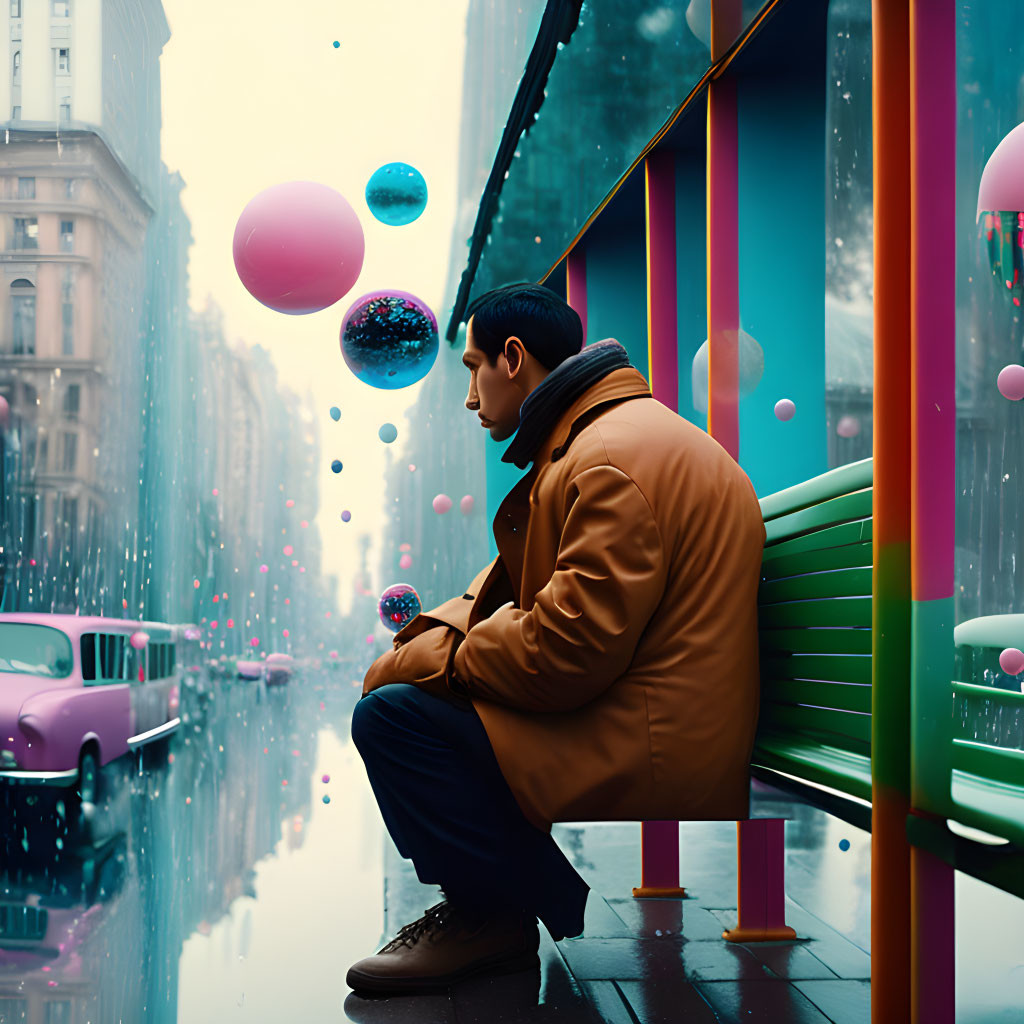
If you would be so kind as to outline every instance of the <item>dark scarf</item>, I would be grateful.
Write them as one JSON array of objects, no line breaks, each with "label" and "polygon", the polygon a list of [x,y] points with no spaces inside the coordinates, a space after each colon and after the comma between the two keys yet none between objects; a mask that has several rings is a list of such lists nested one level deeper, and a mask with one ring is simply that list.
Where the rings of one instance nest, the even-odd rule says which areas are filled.
[{"label": "dark scarf", "polygon": [[614,370],[632,365],[623,346],[614,339],[609,338],[593,343],[562,362],[527,396],[520,409],[520,424],[515,436],[502,458],[503,462],[515,464],[519,469],[525,469],[534,458],[538,448],[548,436],[558,420],[575,400],[594,384]]}]

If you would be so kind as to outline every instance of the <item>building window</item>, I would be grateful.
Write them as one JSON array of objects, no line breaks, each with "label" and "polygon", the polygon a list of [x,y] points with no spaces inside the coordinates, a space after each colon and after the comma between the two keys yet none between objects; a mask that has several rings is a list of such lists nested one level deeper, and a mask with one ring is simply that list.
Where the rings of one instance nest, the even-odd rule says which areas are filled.
[{"label": "building window", "polygon": [[36,300],[35,287],[25,279],[18,279],[11,284],[13,354],[34,354],[35,350]]},{"label": "building window", "polygon": [[59,122],[64,123],[71,121],[71,100],[70,95],[62,98],[59,108]]},{"label": "building window", "polygon": [[77,421],[79,417],[81,388],[78,384],[69,385],[65,393],[63,407],[65,417],[72,421]]},{"label": "building window", "polygon": [[71,13],[70,9],[71,5],[70,0],[51,0],[51,17],[69,18]]},{"label": "building window", "polygon": [[70,253],[74,252],[74,222],[69,220],[67,221],[62,220],[60,224],[60,250],[66,253]]},{"label": "building window", "polygon": [[21,105],[14,105],[12,108],[12,120],[21,120]]},{"label": "building window", "polygon": [[20,83],[21,63],[21,52],[19,50],[14,52],[12,70],[14,83]]},{"label": "building window", "polygon": [[64,432],[63,437],[62,466],[62,471],[66,473],[74,473],[76,468],[77,456],[77,434],[70,432]]},{"label": "building window", "polygon": [[36,199],[35,177],[18,177],[18,199]]},{"label": "building window", "polygon": [[77,180],[73,178],[67,178],[65,181],[65,194],[66,198],[71,199],[75,198],[78,190],[77,184]]},{"label": "building window", "polygon": [[14,249],[38,249],[38,225],[37,218],[14,218]]},{"label": "building window", "polygon": [[74,355],[73,334],[73,316],[74,308],[72,302],[66,301],[62,303],[62,355],[70,356]]},{"label": "building window", "polygon": [[10,7],[10,18],[20,18],[22,15],[22,0],[11,0]]},{"label": "building window", "polygon": [[48,437],[44,436],[38,440],[38,450],[36,464],[36,469],[37,473],[46,473],[48,465]]},{"label": "building window", "polygon": [[70,74],[70,48],[65,47],[56,49],[56,70],[58,74]]}]

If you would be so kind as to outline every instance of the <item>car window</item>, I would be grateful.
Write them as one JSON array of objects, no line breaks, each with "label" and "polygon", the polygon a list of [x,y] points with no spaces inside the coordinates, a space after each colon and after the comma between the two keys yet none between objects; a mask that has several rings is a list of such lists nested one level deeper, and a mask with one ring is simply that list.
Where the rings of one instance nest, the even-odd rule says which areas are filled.
[{"label": "car window", "polygon": [[65,633],[53,627],[17,622],[2,622],[0,626],[0,673],[21,673],[52,678],[65,678],[70,675],[73,665],[73,655],[71,641]]}]

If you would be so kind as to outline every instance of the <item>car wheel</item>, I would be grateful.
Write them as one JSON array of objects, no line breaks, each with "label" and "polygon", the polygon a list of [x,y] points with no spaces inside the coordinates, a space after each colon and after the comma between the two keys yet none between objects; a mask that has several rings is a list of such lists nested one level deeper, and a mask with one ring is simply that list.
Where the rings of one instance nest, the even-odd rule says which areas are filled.
[{"label": "car wheel", "polygon": [[78,810],[76,817],[77,830],[81,840],[87,845],[91,844],[94,838],[94,821],[99,794],[99,766],[95,754],[87,750],[81,754],[79,764],[79,774],[76,786]]}]

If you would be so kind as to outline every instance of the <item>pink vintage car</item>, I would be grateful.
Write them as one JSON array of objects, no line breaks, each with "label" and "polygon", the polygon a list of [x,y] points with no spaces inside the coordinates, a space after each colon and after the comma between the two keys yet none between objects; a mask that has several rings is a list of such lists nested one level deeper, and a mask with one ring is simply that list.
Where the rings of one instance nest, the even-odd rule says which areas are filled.
[{"label": "pink vintage car", "polygon": [[78,782],[83,802],[94,798],[98,768],[140,746],[171,734],[180,725],[177,650],[183,627],[121,619],[40,613],[0,613],[0,781],[38,784],[71,785]]},{"label": "pink vintage car", "polygon": [[280,652],[274,652],[267,656],[265,663],[268,685],[280,685],[288,682],[294,670],[295,664],[294,658],[286,653]]}]

